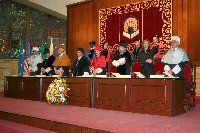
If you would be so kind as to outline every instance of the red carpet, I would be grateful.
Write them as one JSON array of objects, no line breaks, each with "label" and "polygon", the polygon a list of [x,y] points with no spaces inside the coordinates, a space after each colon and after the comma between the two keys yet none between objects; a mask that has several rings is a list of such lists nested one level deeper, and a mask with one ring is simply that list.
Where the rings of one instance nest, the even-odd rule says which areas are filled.
[{"label": "red carpet", "polygon": [[7,112],[35,117],[49,120],[53,120],[66,123],[88,127],[100,129],[120,133],[189,133],[187,132],[194,133],[198,133],[200,130],[200,104],[186,113],[175,117],[156,116],[152,115],[141,114],[125,112],[111,111],[108,110],[94,109],[83,107],[71,106],[67,105],[63,106],[59,106],[49,105],[46,103],[36,101],[20,100],[8,98],[4,98],[3,96],[0,96],[0,111],[4,111]]}]

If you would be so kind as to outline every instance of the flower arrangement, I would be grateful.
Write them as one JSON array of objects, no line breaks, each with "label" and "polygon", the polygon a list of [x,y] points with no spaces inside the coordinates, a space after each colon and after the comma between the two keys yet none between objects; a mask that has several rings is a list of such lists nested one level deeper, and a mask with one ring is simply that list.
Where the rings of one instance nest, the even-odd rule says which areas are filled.
[{"label": "flower arrangement", "polygon": [[61,78],[56,78],[58,79],[53,80],[51,84],[50,84],[46,93],[46,96],[48,104],[66,104],[67,102],[67,97],[68,97],[67,93],[70,89],[67,84],[65,79]]}]

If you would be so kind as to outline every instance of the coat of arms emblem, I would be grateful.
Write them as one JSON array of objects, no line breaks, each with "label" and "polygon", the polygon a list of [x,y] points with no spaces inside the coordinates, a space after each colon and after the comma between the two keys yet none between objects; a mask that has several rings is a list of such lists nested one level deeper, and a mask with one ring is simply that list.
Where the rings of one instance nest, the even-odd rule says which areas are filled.
[{"label": "coat of arms emblem", "polygon": [[125,20],[124,25],[123,32],[123,36],[127,37],[127,38],[131,39],[137,35],[139,34],[139,19],[131,16],[132,17],[129,17]]}]

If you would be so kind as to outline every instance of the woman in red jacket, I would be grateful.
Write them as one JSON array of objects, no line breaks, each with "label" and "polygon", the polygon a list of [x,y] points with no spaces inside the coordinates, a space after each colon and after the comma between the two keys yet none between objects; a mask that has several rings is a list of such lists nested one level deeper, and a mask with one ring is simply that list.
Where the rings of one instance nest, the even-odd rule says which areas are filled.
[{"label": "woman in red jacket", "polygon": [[106,61],[104,56],[100,54],[102,53],[101,52],[102,48],[98,45],[96,45],[94,49],[94,50],[96,54],[95,59],[94,57],[91,61],[91,63],[89,67],[92,74],[93,73],[95,75],[97,74],[102,75],[106,74],[105,70],[106,66]]}]

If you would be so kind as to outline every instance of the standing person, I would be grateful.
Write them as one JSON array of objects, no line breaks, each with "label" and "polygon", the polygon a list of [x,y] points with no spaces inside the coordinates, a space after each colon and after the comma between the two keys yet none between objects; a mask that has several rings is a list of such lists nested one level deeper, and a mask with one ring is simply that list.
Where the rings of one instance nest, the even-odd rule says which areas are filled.
[{"label": "standing person", "polygon": [[106,63],[106,71],[108,71],[108,64],[110,63],[111,59],[111,50],[108,49],[109,44],[107,43],[109,42],[105,42],[103,45],[103,51],[102,49],[101,54],[105,57]]},{"label": "standing person", "polygon": [[41,65],[41,73],[47,76],[53,75],[54,73],[53,65],[52,64],[54,63],[55,59],[56,58],[52,55],[50,55],[50,51],[49,48],[45,48],[44,50],[45,58]]},{"label": "standing person", "polygon": [[71,68],[71,63],[69,58],[66,54],[64,48],[64,44],[60,44],[58,47],[58,55],[55,60],[53,64],[54,68],[55,74],[66,76],[70,76],[69,71],[70,66]]},{"label": "standing person", "polygon": [[104,75],[106,74],[105,70],[106,66],[106,62],[105,57],[101,55],[101,52],[102,48],[98,45],[96,45],[94,49],[96,54],[95,59],[94,57],[91,61],[91,63],[89,67],[89,68],[94,75],[98,74],[100,75]]},{"label": "standing person", "polygon": [[90,46],[90,48],[87,52],[86,56],[89,61],[92,60],[95,56],[95,50],[94,50],[96,42],[92,41],[93,42],[89,42]]},{"label": "standing person", "polygon": [[120,41],[119,44],[119,51],[115,53],[112,64],[116,67],[117,67],[117,72],[122,75],[130,75],[131,60],[131,56],[129,52],[127,50],[127,46],[126,42],[122,41]]},{"label": "standing person", "polygon": [[30,76],[35,76],[37,74],[39,73],[37,73],[38,69],[37,65],[40,63],[42,63],[42,59],[40,55],[39,54],[39,48],[37,47],[33,47],[32,52],[33,54],[30,58],[28,62],[30,74]]},{"label": "standing person", "polygon": [[158,59],[162,59],[162,58],[164,55],[164,48],[163,44],[159,42],[159,36],[155,35],[153,37],[153,41],[150,48],[152,49],[154,47],[158,47],[158,51],[154,56],[154,58]]},{"label": "standing person", "polygon": [[176,77],[183,78],[184,78],[184,75],[183,70],[185,65],[188,60],[189,62],[189,59],[185,51],[181,48],[179,48],[180,42],[180,37],[178,36],[172,36],[171,39],[171,44],[172,48],[164,55],[161,61],[165,64],[164,69],[166,71],[172,75]]},{"label": "standing person", "polygon": [[142,42],[143,51],[140,52],[138,56],[138,60],[140,64],[140,70],[141,74],[142,74],[147,78],[151,77],[149,76],[152,75],[153,75],[154,69],[153,60],[155,53],[159,52],[158,51],[158,47],[152,47],[154,48],[150,49],[150,41],[147,39]]},{"label": "standing person", "polygon": [[82,48],[78,48],[76,54],[77,52],[77,58],[74,62],[72,66],[73,76],[80,76],[84,75],[84,72],[88,72],[89,74],[89,67],[90,63],[88,59],[84,56],[84,49]]},{"label": "standing person", "polygon": [[138,56],[139,52],[143,51],[142,50],[141,43],[140,45],[140,40],[139,39],[135,39],[135,47],[131,53],[131,59],[133,63],[138,60]]}]

